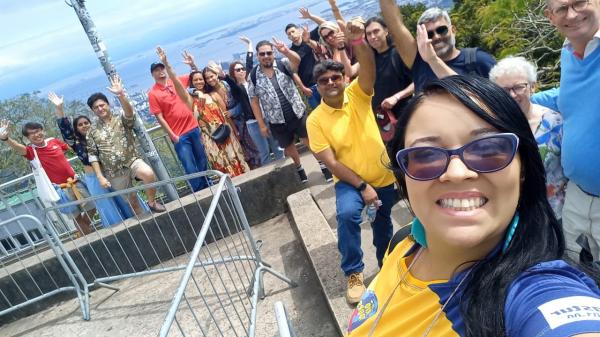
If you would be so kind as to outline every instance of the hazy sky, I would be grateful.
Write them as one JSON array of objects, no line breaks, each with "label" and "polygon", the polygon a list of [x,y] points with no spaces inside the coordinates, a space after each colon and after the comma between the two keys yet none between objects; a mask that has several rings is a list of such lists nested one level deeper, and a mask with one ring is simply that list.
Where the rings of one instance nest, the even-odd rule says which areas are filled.
[{"label": "hazy sky", "polygon": [[[98,66],[98,61],[73,9],[62,0],[0,0],[0,26],[2,33],[0,44],[0,100],[22,93],[33,91],[58,80]],[[287,3],[285,0],[167,0],[163,1],[149,0],[90,0],[85,2],[101,36],[108,46],[111,58],[117,60],[142,50],[177,39],[182,39],[247,16]]]}]

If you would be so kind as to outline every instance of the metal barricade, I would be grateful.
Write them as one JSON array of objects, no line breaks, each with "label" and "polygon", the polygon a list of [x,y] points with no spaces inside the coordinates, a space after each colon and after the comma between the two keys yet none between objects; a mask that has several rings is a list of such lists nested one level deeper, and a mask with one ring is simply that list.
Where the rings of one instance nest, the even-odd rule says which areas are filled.
[{"label": "metal barricade", "polygon": [[[53,239],[54,235],[48,235],[52,228],[44,227],[37,218],[30,215],[20,215],[0,223],[0,236],[5,237],[0,245],[0,266],[4,275],[0,276],[0,317],[32,304],[65,292],[75,292],[85,319],[89,318],[89,310],[87,288],[86,282],[81,274],[77,269],[59,241]],[[29,233],[21,238],[26,242],[19,242],[10,235],[16,229],[23,233]],[[45,239],[48,245],[38,245],[37,235],[28,235],[35,232],[26,228],[33,228]],[[25,254],[18,248],[21,244],[30,246],[31,251]]]},{"label": "metal barricade", "polygon": [[[181,336],[196,335],[201,332],[203,336],[255,336],[258,298],[264,298],[264,292],[262,279],[263,273],[268,272],[292,286],[297,286],[294,282],[276,271],[263,261],[252,235],[235,187],[227,176],[219,182],[216,194],[209,208],[180,283],[159,335],[161,337],[173,335]],[[235,233],[224,240],[214,241],[215,236],[224,233],[214,232],[214,227],[220,229],[229,219]]]},{"label": "metal barricade", "polygon": [[274,308],[280,337],[296,337],[291,323],[288,317],[287,312],[282,302],[279,301],[275,303]]},{"label": "metal barricade", "polygon": [[[140,212],[114,225],[100,228],[88,234],[62,236],[51,226],[47,226],[47,241],[57,245],[51,245],[66,262],[65,269],[76,275],[77,294],[80,299],[83,319],[90,319],[89,302],[89,290],[95,287],[105,287],[118,291],[118,284],[108,284],[114,281],[178,271],[183,275],[159,335],[167,336],[171,330],[185,336],[188,329],[205,332],[205,336],[254,336],[258,299],[264,297],[262,277],[265,272],[271,273],[293,287],[295,283],[273,270],[262,260],[257,244],[253,238],[235,186],[228,176],[217,171],[206,171],[96,196],[46,208],[45,213],[47,219],[63,208],[122,197],[130,208],[139,208]],[[189,179],[205,178],[212,183],[210,187],[174,200],[165,205],[167,210],[162,213],[143,212],[142,207],[135,207],[138,193],[145,194],[149,188],[160,188],[168,184],[176,185],[188,184]],[[182,261],[176,257],[189,254],[188,258]],[[30,260],[40,259],[37,252]],[[78,231],[83,232],[79,225],[75,223]],[[200,311],[208,316],[199,317]]]}]

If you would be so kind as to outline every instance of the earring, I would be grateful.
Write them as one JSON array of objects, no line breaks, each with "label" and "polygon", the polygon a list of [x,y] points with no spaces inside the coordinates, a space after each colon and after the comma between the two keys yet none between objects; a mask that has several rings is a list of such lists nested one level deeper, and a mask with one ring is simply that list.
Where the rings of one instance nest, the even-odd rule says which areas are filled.
[{"label": "earring", "polygon": [[519,215],[517,211],[514,216],[512,221],[507,231],[507,232],[503,247],[502,252],[505,253],[509,246],[516,230],[519,220]]},{"label": "earring", "polygon": [[414,217],[412,222],[411,229],[411,234],[412,236],[418,244],[425,248],[427,248],[427,246],[426,233],[423,225],[417,217]]}]

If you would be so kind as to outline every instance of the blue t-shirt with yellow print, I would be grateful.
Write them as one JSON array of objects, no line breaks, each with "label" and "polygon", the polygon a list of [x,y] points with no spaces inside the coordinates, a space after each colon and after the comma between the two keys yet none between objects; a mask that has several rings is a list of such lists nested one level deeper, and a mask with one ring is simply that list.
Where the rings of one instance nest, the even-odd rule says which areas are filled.
[{"label": "blue t-shirt with yellow print", "polygon": [[[399,285],[372,335],[379,337],[421,337],[430,328],[429,337],[441,337],[466,336],[459,300],[467,283],[462,284],[441,312],[443,306],[461,281],[467,275],[468,270],[460,273],[450,280],[422,281],[413,277],[410,272],[406,273],[408,266],[405,260],[417,251],[418,245],[408,238],[397,245],[386,259],[381,271],[371,283],[351,316],[348,326],[348,337],[367,337],[378,314],[405,273],[405,280]],[[584,333],[600,332],[600,291],[593,280],[580,271],[559,260],[539,263],[520,275],[512,284],[508,292],[504,310],[507,336],[511,337],[550,336],[554,337],[571,336]]]}]

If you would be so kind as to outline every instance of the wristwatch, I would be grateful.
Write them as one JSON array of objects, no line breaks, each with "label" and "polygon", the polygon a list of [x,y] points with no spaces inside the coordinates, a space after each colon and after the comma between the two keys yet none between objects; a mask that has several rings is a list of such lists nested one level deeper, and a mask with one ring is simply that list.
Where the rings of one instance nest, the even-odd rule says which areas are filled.
[{"label": "wristwatch", "polygon": [[356,189],[360,192],[362,192],[366,189],[367,185],[366,182],[362,181]]}]

